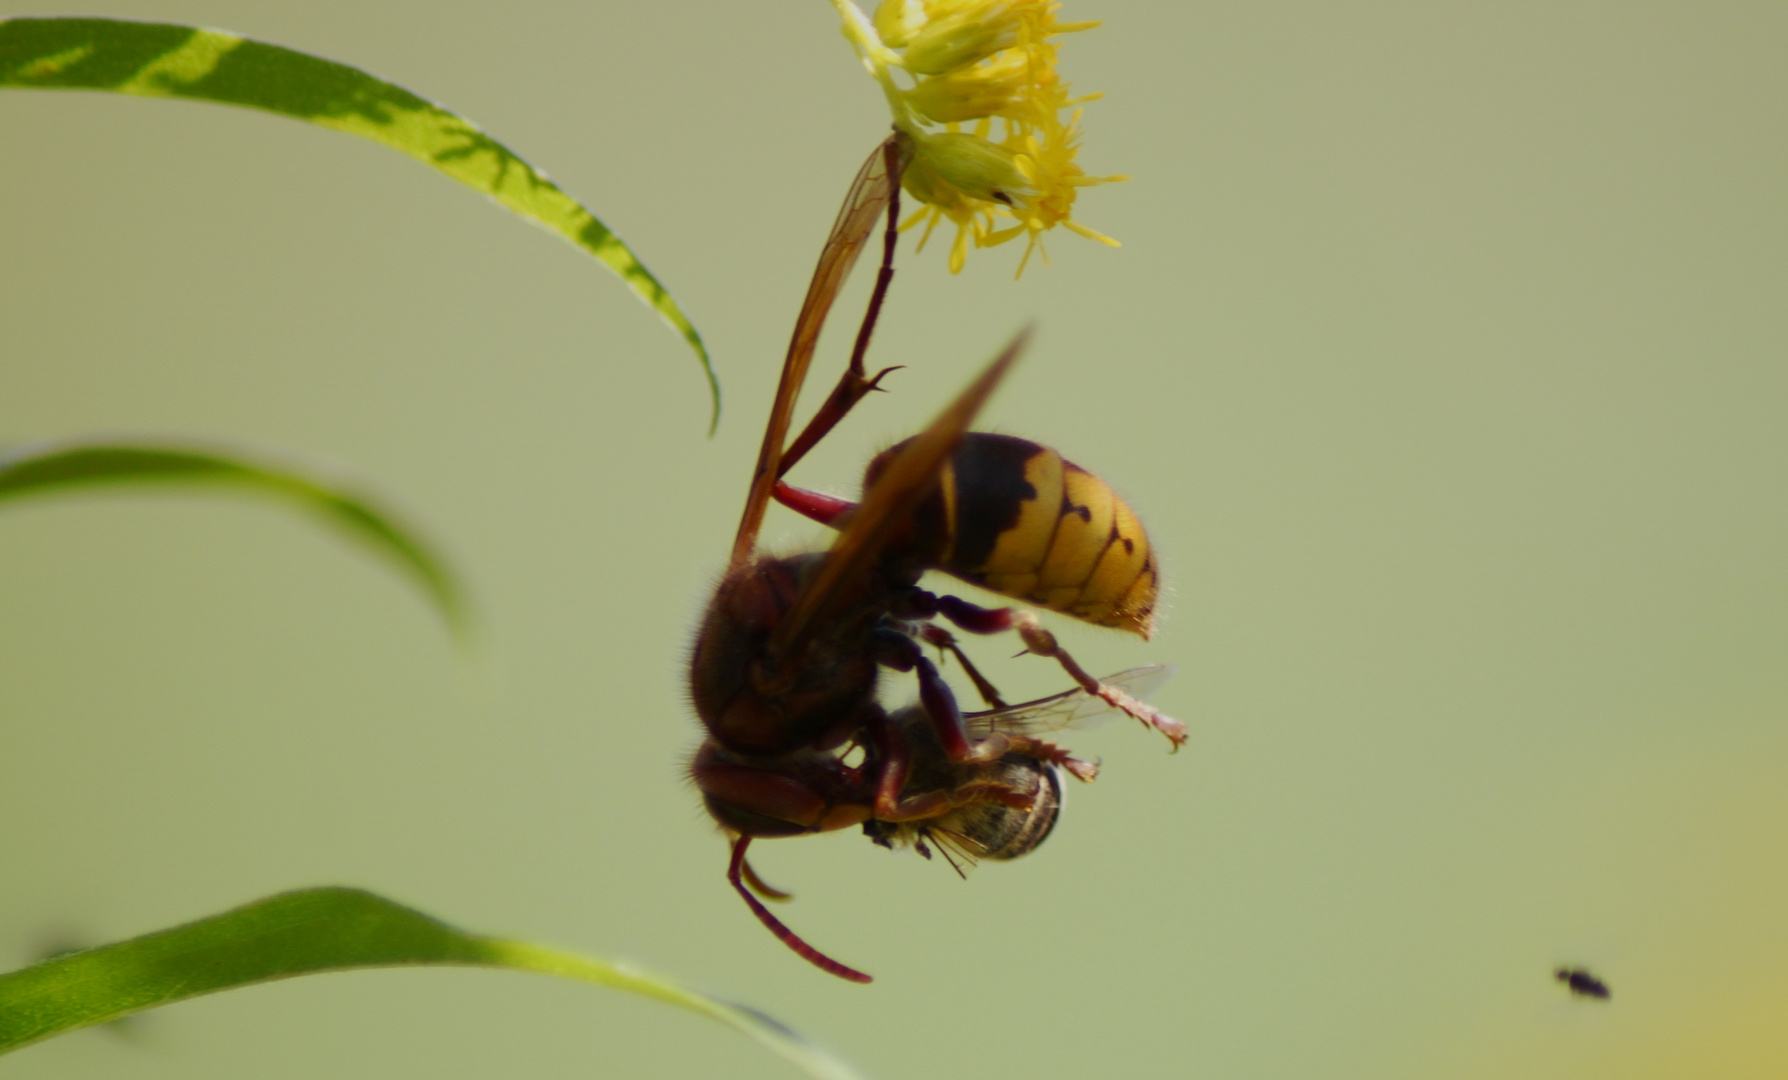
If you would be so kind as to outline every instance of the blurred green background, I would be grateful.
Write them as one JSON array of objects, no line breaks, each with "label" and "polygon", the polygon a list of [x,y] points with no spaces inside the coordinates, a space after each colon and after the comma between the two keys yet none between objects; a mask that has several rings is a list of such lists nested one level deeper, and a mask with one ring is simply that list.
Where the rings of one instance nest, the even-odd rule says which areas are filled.
[{"label": "blurred green background", "polygon": [[[0,512],[0,955],[18,965],[47,943],[126,937],[298,885],[361,884],[470,928],[628,958],[780,1017],[881,1077],[1779,1077],[1788,1066],[1788,367],[1788,9],[1780,5],[1070,2],[1062,17],[1108,20],[1063,46],[1065,77],[1091,92],[1083,164],[1136,179],[1083,196],[1081,220],[1126,242],[1114,252],[1066,234],[1015,284],[1016,249],[974,253],[961,277],[907,245],[872,360],[907,365],[798,474],[847,493],[870,452],[916,429],[1019,324],[1039,320],[1037,343],[989,411],[988,426],[1045,440],[1118,486],[1147,519],[1173,591],[1155,641],[1062,627],[1091,670],[1179,663],[1159,703],[1193,728],[1186,753],[1125,724],[1074,741],[1106,764],[1039,853],[969,880],[846,834],[761,846],[758,868],[800,897],[784,914],[819,947],[878,976],[863,989],[818,974],[761,929],[723,882],[724,850],[681,771],[698,732],[681,690],[685,641],[724,558],[790,324],[835,207],[887,118],[824,4],[90,2],[35,9],[210,24],[359,65],[470,116],[595,209],[663,279],[710,341],[728,397],[719,436],[709,442],[704,384],[684,345],[591,260],[387,148],[246,110],[78,93],[0,92],[0,439],[115,431],[250,440],[350,464],[436,536],[471,580],[492,631],[484,659],[465,664],[406,580],[275,505],[212,495],[100,496],[37,502]],[[786,1066],[726,1030],[644,1001],[516,975],[427,971],[309,977],[153,1013],[125,1040],[82,1032],[8,1060],[10,1077],[791,1076]],[[973,650],[1014,697],[1060,689],[1060,674],[996,640]],[[1614,987],[1609,1006],[1570,1001],[1549,969],[1584,962]],[[822,349],[817,383],[835,374],[866,290],[861,273]],[[766,539],[792,550],[824,533],[777,510]]]}]

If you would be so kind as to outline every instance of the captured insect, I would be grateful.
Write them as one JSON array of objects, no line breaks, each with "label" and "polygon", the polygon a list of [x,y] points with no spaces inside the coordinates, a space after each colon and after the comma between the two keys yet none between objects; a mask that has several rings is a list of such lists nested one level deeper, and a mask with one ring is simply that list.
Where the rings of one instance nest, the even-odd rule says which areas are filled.
[{"label": "captured insect", "polygon": [[1611,997],[1611,991],[1605,983],[1587,970],[1582,968],[1560,967],[1554,971],[1554,978],[1568,986],[1573,995],[1608,1001]]},{"label": "captured insect", "polygon": [[[1086,674],[1030,612],[986,608],[917,588],[922,572],[935,568],[1072,616],[1149,635],[1157,587],[1152,552],[1137,519],[1103,484],[1037,444],[967,433],[974,417],[1023,350],[1021,333],[922,433],[875,458],[868,471],[863,499],[855,504],[782,485],[779,478],[889,372],[868,376],[861,363],[892,274],[900,175],[911,149],[898,133],[882,145],[861,170],[823,252],[795,327],[730,562],[698,629],[690,657],[691,698],[708,735],[690,770],[711,814],[733,841],[727,879],[765,926],[795,952],[829,973],[863,983],[871,977],[824,956],[775,918],[751,891],[779,900],[745,861],[750,841],[861,826],[877,841],[929,850],[928,839],[972,858],[1017,857],[1046,837],[1060,805],[1057,768],[1089,780],[1096,768],[1036,736],[1067,724],[1084,710],[1125,712],[1182,744],[1186,728],[1144,704],[1118,680],[1102,682]],[[844,377],[794,442],[784,444],[824,318],[884,207],[887,215],[882,265]],[[972,634],[1017,630],[1028,651],[1056,659],[1081,687],[1068,695],[1008,708],[935,619],[940,616]],[[781,557],[758,554],[755,541],[771,497],[840,529],[832,549]],[[991,708],[966,717],[924,647],[928,643],[956,657]],[[916,674],[920,703],[891,714],[875,701],[881,668]]]},{"label": "captured insect", "polygon": [[[910,847],[929,860],[933,844],[961,877],[980,860],[1011,860],[1032,852],[1052,832],[1063,801],[1060,772],[1086,763],[1011,751],[990,763],[952,762],[939,744],[929,718],[922,708],[910,707],[894,713],[889,722],[906,736],[913,761],[902,793],[954,792],[961,803],[934,817],[901,822],[872,819],[862,825],[866,835],[883,847]],[[1070,728],[1088,729],[1109,719],[1119,711],[1100,698],[1078,689],[1017,705],[963,714],[967,732],[983,738],[1002,733],[1033,736]],[[1120,688],[1138,700],[1148,698],[1174,671],[1170,666],[1156,664],[1105,677],[1103,684]]]}]

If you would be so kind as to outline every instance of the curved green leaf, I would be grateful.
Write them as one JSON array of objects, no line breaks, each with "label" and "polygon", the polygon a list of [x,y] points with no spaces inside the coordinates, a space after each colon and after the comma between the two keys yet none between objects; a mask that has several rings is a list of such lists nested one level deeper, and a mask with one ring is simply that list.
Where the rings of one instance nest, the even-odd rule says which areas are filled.
[{"label": "curved green leaf", "polygon": [[836,1057],[761,1013],[696,993],[630,967],[514,941],[467,933],[369,892],[345,888],[318,888],[284,893],[209,918],[119,943],[66,955],[0,977],[0,1054],[63,1032],[213,992],[298,975],[361,968],[401,966],[484,966],[553,975],[633,992],[696,1012],[735,1028],[822,1080],[852,1080],[860,1075]]},{"label": "curved green leaf", "polygon": [[719,416],[719,386],[702,338],[660,282],[599,219],[540,172],[465,118],[359,69],[308,54],[214,30],[177,25],[96,18],[19,18],[0,19],[0,87],[96,90],[143,96],[195,99],[277,113],[379,142],[419,159],[555,233],[602,261],[689,343],[703,366],[714,404],[711,428]]},{"label": "curved green leaf", "polygon": [[337,480],[319,475],[316,469],[278,463],[229,447],[92,440],[72,440],[21,447],[0,453],[0,504],[12,499],[88,486],[173,484],[233,484],[285,498],[318,515],[397,564],[418,581],[451,628],[462,635],[470,630],[470,619],[460,586],[445,564],[415,532],[396,523],[391,514]]}]

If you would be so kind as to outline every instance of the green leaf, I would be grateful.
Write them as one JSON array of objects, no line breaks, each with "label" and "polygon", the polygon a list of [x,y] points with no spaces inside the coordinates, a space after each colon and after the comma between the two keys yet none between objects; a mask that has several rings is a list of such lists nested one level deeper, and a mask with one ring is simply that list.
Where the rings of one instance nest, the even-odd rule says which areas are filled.
[{"label": "green leaf", "polygon": [[178,25],[95,18],[20,18],[0,19],[0,87],[97,90],[143,96],[195,99],[274,112],[376,141],[417,158],[553,232],[602,261],[689,343],[703,366],[713,400],[711,431],[719,416],[719,386],[702,338],[663,286],[599,219],[545,176],[470,121],[393,84],[351,66],[220,31]]},{"label": "green leaf", "polygon": [[462,636],[470,631],[471,620],[456,578],[413,530],[398,525],[390,514],[351,490],[344,482],[289,463],[276,463],[236,448],[188,444],[155,444],[92,440],[71,440],[27,446],[0,453],[0,505],[12,499],[84,487],[109,485],[218,484],[239,486],[279,496],[315,513],[399,566],[417,580],[451,628]]},{"label": "green leaf", "polygon": [[366,891],[344,888],[318,888],[284,893],[203,920],[115,944],[58,957],[0,977],[0,1053],[64,1032],[213,992],[298,975],[362,968],[402,966],[484,966],[553,975],[633,992],[694,1011],[739,1030],[821,1080],[850,1080],[861,1076],[844,1062],[761,1013],[696,993],[630,967],[514,941],[467,933]]}]

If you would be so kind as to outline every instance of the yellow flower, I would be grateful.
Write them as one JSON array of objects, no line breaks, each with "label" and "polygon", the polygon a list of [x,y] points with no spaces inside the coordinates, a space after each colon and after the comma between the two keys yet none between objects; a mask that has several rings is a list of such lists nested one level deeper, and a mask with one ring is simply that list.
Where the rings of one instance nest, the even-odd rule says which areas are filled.
[{"label": "yellow flower", "polygon": [[[991,247],[1024,235],[1029,239],[1017,271],[1021,274],[1032,252],[1042,250],[1042,234],[1059,225],[1113,247],[1117,242],[1073,221],[1072,208],[1079,188],[1126,178],[1121,176],[1088,177],[1076,162],[1082,103],[1098,96],[1071,97],[1056,71],[1056,36],[1099,24],[1056,22],[1054,0],[883,0],[871,21],[848,0],[832,0],[844,20],[844,31],[885,93],[897,127],[912,137],[916,151],[902,186],[923,205],[902,227],[925,223],[920,248],[937,225],[947,219],[958,228],[949,259],[952,272],[961,271],[969,246]],[[993,138],[993,120],[1003,126],[999,138]]]},{"label": "yellow flower", "polygon": [[906,103],[924,118],[937,123],[957,123],[1015,111],[1032,111],[1029,107],[1035,97],[1029,57],[1018,49],[1005,49],[987,60],[919,80],[916,86],[902,94]]},{"label": "yellow flower", "polygon": [[[902,66],[915,75],[939,75],[980,61],[1017,44],[1020,21],[1019,4],[998,2],[934,2],[922,4],[925,18],[911,34],[903,53]],[[901,6],[904,15],[911,10],[902,0],[888,0]]]}]

